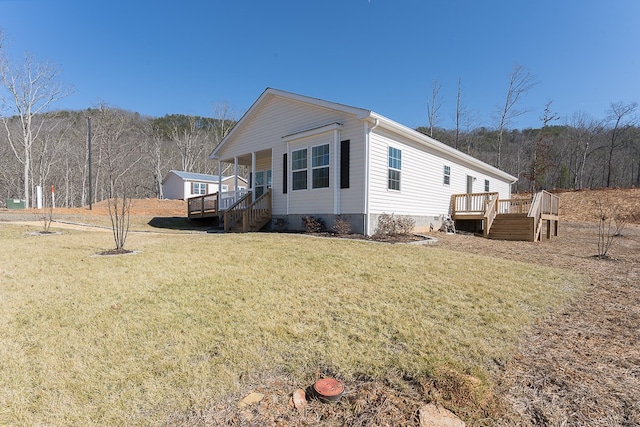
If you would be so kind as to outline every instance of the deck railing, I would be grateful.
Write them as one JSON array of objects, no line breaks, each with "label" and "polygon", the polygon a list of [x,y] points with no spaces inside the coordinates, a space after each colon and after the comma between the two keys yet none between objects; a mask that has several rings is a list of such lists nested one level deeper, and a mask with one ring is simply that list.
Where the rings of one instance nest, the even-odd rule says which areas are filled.
[{"label": "deck railing", "polygon": [[486,209],[486,203],[494,198],[497,198],[499,193],[495,192],[496,193],[481,193],[459,194],[453,195],[452,208],[452,214],[484,214]]},{"label": "deck railing", "polygon": [[248,193],[248,190],[242,189],[243,190],[230,191],[221,193],[219,205],[219,210],[222,211],[229,209],[233,205],[240,199]]},{"label": "deck railing", "polygon": [[192,197],[187,200],[188,206],[188,218],[194,218],[209,216],[214,216],[219,210],[219,193],[216,193]]},{"label": "deck railing", "polygon": [[533,199],[527,198],[514,198],[512,199],[504,199],[499,201],[499,206],[498,213],[502,214],[511,213],[517,214],[518,213],[528,213]]},{"label": "deck railing", "polygon": [[228,209],[247,193],[247,190],[238,190],[225,192],[209,194],[200,196],[196,196],[188,199],[188,218],[199,218],[216,216]]}]

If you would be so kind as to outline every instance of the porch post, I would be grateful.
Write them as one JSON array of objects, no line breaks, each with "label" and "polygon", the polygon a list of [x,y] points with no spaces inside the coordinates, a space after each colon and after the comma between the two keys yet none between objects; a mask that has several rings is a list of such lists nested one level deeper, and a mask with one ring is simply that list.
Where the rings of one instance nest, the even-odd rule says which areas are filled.
[{"label": "porch post", "polygon": [[219,186],[218,191],[219,196],[222,192],[222,163],[220,159],[218,161],[218,177],[219,177],[218,182]]},{"label": "porch post", "polygon": [[238,156],[234,157],[234,186],[235,190],[234,195],[234,203],[236,200],[237,195],[238,183]]},{"label": "porch post", "polygon": [[251,155],[251,160],[252,180],[251,184],[252,196],[252,202],[255,201],[256,197],[255,189],[256,171],[256,152],[252,152]]}]

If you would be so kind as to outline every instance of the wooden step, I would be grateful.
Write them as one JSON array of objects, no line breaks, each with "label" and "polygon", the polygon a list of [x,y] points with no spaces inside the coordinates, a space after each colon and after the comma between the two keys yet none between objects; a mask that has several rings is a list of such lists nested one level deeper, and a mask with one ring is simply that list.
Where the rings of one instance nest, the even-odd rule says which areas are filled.
[{"label": "wooden step", "polygon": [[533,219],[528,217],[527,214],[501,214],[496,216],[489,232],[488,238],[501,240],[524,241],[533,241]]}]

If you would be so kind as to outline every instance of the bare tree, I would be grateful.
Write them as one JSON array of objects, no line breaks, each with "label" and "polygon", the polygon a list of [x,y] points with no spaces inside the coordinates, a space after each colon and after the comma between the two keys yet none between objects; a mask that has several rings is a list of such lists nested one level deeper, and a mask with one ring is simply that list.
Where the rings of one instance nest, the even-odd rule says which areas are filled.
[{"label": "bare tree", "polygon": [[551,111],[551,107],[552,101],[548,101],[545,105],[544,111],[541,120],[543,124],[542,128],[539,132],[534,145],[532,160],[528,176],[531,191],[538,191],[545,186],[544,180],[547,170],[551,165],[550,150],[547,140],[549,136],[548,131],[550,123],[559,119],[558,115]]},{"label": "bare tree", "polygon": [[611,103],[608,113],[608,119],[614,123],[611,133],[607,165],[606,183],[606,187],[612,186],[612,167],[615,148],[619,145],[619,140],[625,136],[631,127],[633,127],[637,122],[637,117],[633,117],[633,114],[637,108],[638,105],[635,101],[629,104],[625,104],[621,102]]},{"label": "bare tree", "polygon": [[496,166],[500,169],[501,163],[502,149],[504,134],[505,130],[510,126],[515,118],[527,112],[527,109],[517,109],[519,101],[538,83],[535,77],[530,71],[520,64],[515,64],[510,75],[508,88],[503,107],[499,110],[497,127],[498,133],[497,162]]},{"label": "bare tree", "polygon": [[597,256],[600,258],[607,258],[610,250],[616,238],[620,236],[630,217],[621,213],[622,209],[618,204],[611,200],[605,199],[596,200],[596,206],[598,218],[597,241]]},{"label": "bare tree", "polygon": [[34,142],[39,136],[44,120],[34,121],[35,117],[47,111],[54,103],[70,94],[72,90],[60,82],[60,72],[56,67],[48,63],[37,63],[31,54],[25,54],[24,62],[18,66],[12,66],[7,59],[0,62],[0,78],[3,86],[6,90],[10,99],[7,105],[9,112],[20,120],[21,131],[16,135],[8,124],[10,118],[3,116],[3,122],[8,141],[14,154],[19,162],[23,165],[24,197],[26,205],[30,205],[32,150]]},{"label": "bare tree", "polygon": [[442,103],[439,94],[441,86],[435,78],[432,85],[432,95],[430,101],[427,102],[427,111],[429,123],[430,132],[430,136],[433,137],[433,133],[436,123],[438,116],[439,111],[442,107]]},{"label": "bare tree", "polygon": [[460,129],[462,117],[463,111],[462,113],[461,98],[461,80],[459,77],[458,81],[458,85],[456,105],[456,111],[455,120],[456,126],[454,144],[454,148],[458,149],[459,145]]},{"label": "bare tree", "polygon": [[579,189],[584,188],[584,175],[588,157],[590,153],[590,149],[592,142],[597,136],[601,134],[604,128],[602,121],[591,118],[584,113],[579,111],[573,115],[569,122],[569,137],[571,142],[573,155],[570,160],[573,164],[573,187]]},{"label": "bare tree", "polygon": [[113,192],[108,199],[108,206],[115,246],[115,253],[126,253],[131,252],[124,249],[130,226],[130,219],[131,197],[128,191],[128,186],[120,182],[116,182],[113,186]]},{"label": "bare tree", "polygon": [[172,120],[170,130],[170,137],[179,149],[181,161],[181,170],[193,172],[198,161],[205,155],[203,142],[204,138],[204,133],[199,125],[197,118],[193,116],[179,116],[180,120]]}]

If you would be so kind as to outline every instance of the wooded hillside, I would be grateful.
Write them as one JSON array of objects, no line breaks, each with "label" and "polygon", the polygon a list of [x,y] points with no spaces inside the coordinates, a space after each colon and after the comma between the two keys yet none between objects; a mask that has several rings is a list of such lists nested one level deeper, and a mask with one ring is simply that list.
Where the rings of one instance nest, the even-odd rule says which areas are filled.
[{"label": "wooded hillside", "polygon": [[[32,126],[38,130],[31,152],[31,200],[34,200],[35,186],[40,184],[47,192],[51,186],[55,187],[57,207],[76,207],[88,204],[88,118],[91,120],[92,146],[92,201],[97,202],[108,197],[111,183],[120,179],[128,183],[130,195],[135,198],[162,197],[161,180],[170,169],[217,174],[217,162],[207,159],[208,155],[235,123],[232,117],[221,116],[213,118],[179,115],[169,115],[159,118],[148,117],[104,105],[82,111],[60,111],[34,116]],[[516,190],[601,188],[640,186],[640,128],[624,122],[616,127],[615,121],[598,120],[577,115],[571,122],[561,126],[549,126],[537,129],[513,130],[506,133],[503,142],[501,168],[519,178]],[[18,117],[5,118],[7,130],[0,135],[0,200],[23,197],[23,164],[12,148],[6,133],[14,135],[21,133],[21,123]],[[497,153],[496,149],[497,131],[482,127],[459,133],[456,144],[455,131],[435,128],[434,137],[490,164],[496,165]],[[426,133],[428,129],[423,127],[416,130]],[[231,169],[222,173],[231,174]]]}]

